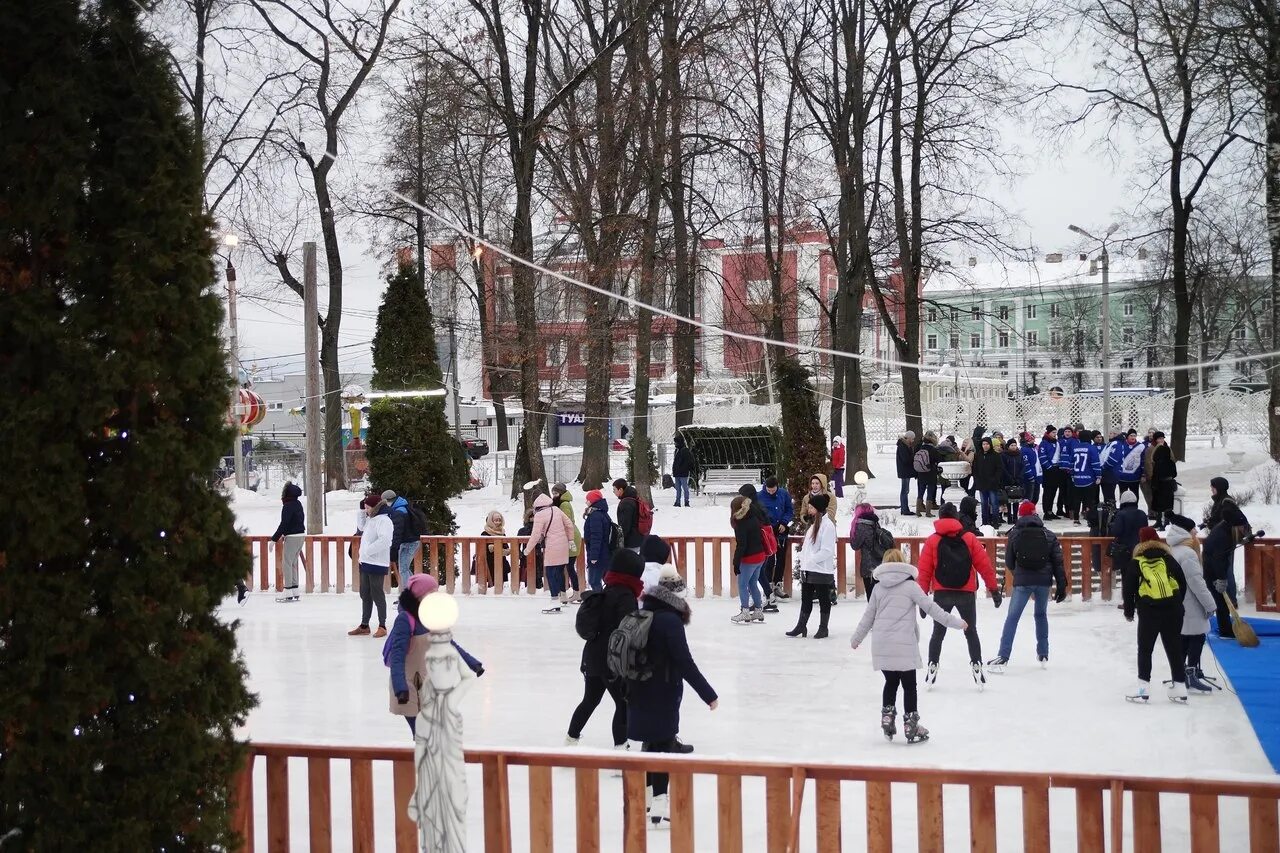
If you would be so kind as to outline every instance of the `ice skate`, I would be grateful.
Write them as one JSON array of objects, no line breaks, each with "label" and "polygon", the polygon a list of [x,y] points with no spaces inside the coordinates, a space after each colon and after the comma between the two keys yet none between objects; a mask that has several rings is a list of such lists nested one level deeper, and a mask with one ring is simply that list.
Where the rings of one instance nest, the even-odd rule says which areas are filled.
[{"label": "ice skate", "polygon": [[882,731],[887,740],[892,741],[896,733],[896,707],[890,706],[883,706],[881,713],[881,721]]},{"label": "ice skate", "polygon": [[908,743],[915,743],[929,740],[929,731],[919,724],[919,716],[918,712],[904,713],[904,734]]},{"label": "ice skate", "polygon": [[937,662],[930,661],[924,678],[926,689],[931,690],[936,683],[938,672],[938,666]]},{"label": "ice skate", "polygon": [[565,736],[564,746],[570,747],[577,746],[580,742],[580,738],[574,737],[570,735]]},{"label": "ice skate", "polygon": [[752,608],[749,612],[750,617],[750,621],[764,624],[764,611],[761,609]]},{"label": "ice skate", "polygon": [[778,582],[773,585],[773,598],[781,600],[787,600],[791,597],[785,591],[783,582]]},{"label": "ice skate", "polygon": [[975,661],[971,663],[971,672],[975,682],[980,692],[984,691],[986,681],[983,669],[983,664],[979,661]]},{"label": "ice skate", "polygon": [[562,604],[554,601],[553,602],[552,606],[543,609],[541,613],[548,614],[557,614],[562,612]]},{"label": "ice skate", "polygon": [[670,824],[669,811],[669,796],[664,794],[654,796],[648,810],[648,816],[651,827],[656,828],[669,828]]},{"label": "ice skate", "polygon": [[1186,667],[1186,685],[1190,693],[1205,695],[1210,694],[1215,690],[1221,690],[1215,679],[1205,676],[1199,667]]},{"label": "ice skate", "polygon": [[731,618],[731,622],[738,624],[748,624],[754,620],[752,613],[745,608],[741,608],[739,613],[732,617]]},{"label": "ice skate", "polygon": [[1175,681],[1170,684],[1168,688],[1167,694],[1170,701],[1181,704],[1187,703],[1188,699],[1188,693],[1186,683]]},{"label": "ice skate", "polygon": [[1131,702],[1144,704],[1148,702],[1150,696],[1149,691],[1149,682],[1145,681],[1139,681],[1136,687],[1127,694],[1125,698]]},{"label": "ice skate", "polygon": [[766,613],[778,613],[779,611],[775,598],[770,597],[761,610]]},{"label": "ice skate", "polygon": [[986,667],[987,671],[997,674],[1003,674],[1006,670],[1008,663],[1008,659],[1002,656],[998,656],[987,662]]},{"label": "ice skate", "polygon": [[274,598],[277,603],[295,603],[300,602],[300,595],[295,591],[291,593],[286,591],[285,595]]},{"label": "ice skate", "polygon": [[1039,655],[1038,659],[1041,669],[1047,669],[1049,659],[1047,655]]}]

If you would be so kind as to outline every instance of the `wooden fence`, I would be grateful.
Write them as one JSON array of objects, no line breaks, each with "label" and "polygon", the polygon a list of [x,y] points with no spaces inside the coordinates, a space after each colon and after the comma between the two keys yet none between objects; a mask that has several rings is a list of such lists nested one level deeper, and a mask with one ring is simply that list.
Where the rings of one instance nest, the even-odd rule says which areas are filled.
[{"label": "wooden fence", "polygon": [[[648,848],[645,771],[670,772],[670,851],[712,850],[740,853],[745,847],[783,853],[804,850],[833,853],[846,849],[885,853],[910,850],[932,853],[967,848],[978,853],[998,849],[1040,851],[1071,849],[1088,853],[1158,853],[1164,848],[1195,853],[1280,853],[1280,783],[852,766],[723,761],[682,756],[530,753],[472,750],[465,761],[479,766],[480,784],[470,783],[469,812],[482,831],[484,853],[510,853],[513,849],[544,853],[558,849],[642,853]],[[334,850],[417,852],[417,829],[405,814],[415,783],[412,749],[250,744],[249,757],[235,784],[234,827],[251,853],[263,839],[268,853],[302,849],[323,853]],[[621,786],[609,780],[602,790],[601,771],[622,770]],[[350,776],[332,785],[333,762]],[[562,773],[557,786],[553,770],[572,771],[571,783]],[[375,772],[382,784],[375,800]]]},{"label": "wooden fence", "polygon": [[[451,593],[538,594],[537,586],[527,583],[528,570],[519,554],[524,537],[425,536],[414,562],[416,573],[426,567]],[[732,570],[733,536],[665,536],[672,550],[673,559],[696,597],[737,595],[737,579]],[[344,592],[357,578],[360,538],[351,536],[308,536],[303,554],[307,561],[301,575],[306,592]],[[1087,602],[1096,594],[1111,602],[1118,579],[1105,552],[1111,540],[1105,537],[1062,536],[1064,562],[1073,592]],[[1245,547],[1244,600],[1254,600],[1260,612],[1279,612],[1276,587],[1280,586],[1280,539],[1264,539]],[[246,541],[257,562],[258,589],[283,589],[282,542],[272,543],[264,536],[246,536]],[[836,555],[837,587],[841,595],[864,596],[863,581],[856,567],[858,559],[845,537],[839,537]],[[980,539],[1006,592],[1012,587],[1012,579],[1004,571],[1005,536]],[[898,544],[914,564],[926,537],[899,537]],[[793,588],[792,570],[796,541],[790,539],[784,581],[789,594]],[[497,575],[503,564],[496,556],[500,551],[510,563],[510,578],[499,584]],[[585,589],[585,569],[580,558],[578,565],[579,580]]]}]

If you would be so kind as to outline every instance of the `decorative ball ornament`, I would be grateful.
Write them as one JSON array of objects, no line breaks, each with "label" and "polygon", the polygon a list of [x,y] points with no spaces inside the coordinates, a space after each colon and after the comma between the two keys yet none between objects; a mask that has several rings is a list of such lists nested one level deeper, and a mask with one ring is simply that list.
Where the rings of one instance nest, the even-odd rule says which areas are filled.
[{"label": "decorative ball ornament", "polygon": [[867,472],[861,470],[856,472],[855,473],[853,479],[855,484],[859,486],[865,486],[868,482],[869,478]]},{"label": "decorative ball ornament", "polygon": [[248,389],[240,388],[237,392],[237,399],[233,409],[232,424],[244,428],[250,428],[259,424],[264,420],[267,412],[266,403],[260,395]]},{"label": "decorative ball ornament", "polygon": [[421,622],[429,631],[438,633],[449,631],[457,622],[459,610],[456,600],[446,592],[437,591],[426,596],[419,604],[418,615]]}]

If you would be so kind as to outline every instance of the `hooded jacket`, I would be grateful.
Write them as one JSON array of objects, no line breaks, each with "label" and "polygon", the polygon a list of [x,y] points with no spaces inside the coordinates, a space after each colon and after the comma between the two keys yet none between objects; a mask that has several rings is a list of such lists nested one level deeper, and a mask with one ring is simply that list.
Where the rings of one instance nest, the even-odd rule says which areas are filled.
[{"label": "hooded jacket", "polygon": [[[1187,579],[1178,560],[1174,558],[1168,546],[1160,540],[1151,540],[1144,542],[1140,542],[1133,552],[1134,559],[1125,566],[1122,577],[1123,607],[1126,618],[1133,617],[1136,608],[1166,609],[1175,607],[1181,610],[1187,590]],[[1143,556],[1164,560],[1165,570],[1169,577],[1176,581],[1178,587],[1173,596],[1163,599],[1152,599],[1139,594],[1141,575],[1138,558]]]},{"label": "hooded jacket", "polygon": [[[976,592],[979,574],[988,589],[994,591],[999,586],[987,552],[972,533],[965,532],[959,519],[941,518],[934,522],[935,532],[926,539],[920,554],[918,570],[918,583],[925,593],[941,590]],[[949,537],[959,536],[967,546],[971,562],[971,569],[967,583],[957,587],[946,586],[938,582],[935,576],[938,560],[939,541],[944,536]]]},{"label": "hooded jacket", "polygon": [[298,499],[302,493],[300,487],[293,483],[287,483],[282,492],[282,505],[280,522],[277,529],[270,539],[273,543],[286,535],[305,534],[305,514],[303,506]]},{"label": "hooded jacket", "polygon": [[896,463],[897,475],[899,479],[913,479],[917,477],[913,464],[913,459],[916,448],[903,437],[899,437],[896,447]]},{"label": "hooded jacket", "polygon": [[1233,552],[1236,545],[1235,529],[1248,527],[1248,519],[1227,491],[1228,485],[1226,479],[1214,478],[1210,485],[1220,485],[1219,489],[1213,496],[1209,516],[1207,520],[1208,534],[1203,546],[1205,553],[1214,557]]},{"label": "hooded jacket", "polygon": [[964,623],[958,615],[945,611],[922,591],[917,581],[917,569],[909,564],[893,562],[883,564],[872,573],[877,583],[851,640],[853,646],[860,645],[868,633],[874,630],[872,641],[872,661],[874,669],[882,671],[908,671],[918,669],[923,665],[919,650],[919,622],[916,611],[922,610],[936,621],[951,628],[960,629]]},{"label": "hooded jacket", "polygon": [[646,681],[627,681],[628,714],[627,719],[627,733],[629,739],[645,742],[660,742],[674,739],[680,728],[680,711],[685,681],[692,687],[704,703],[709,704],[717,699],[717,694],[697,667],[688,645],[685,627],[689,615],[688,604],[676,599],[683,609],[679,609],[669,601],[672,594],[660,586],[646,592],[642,600],[643,608],[653,613],[646,651],[648,660],[653,667],[653,676]]},{"label": "hooded jacket", "polygon": [[775,494],[771,495],[767,488],[760,490],[757,495],[756,499],[768,517],[771,524],[775,526],[781,525],[786,526],[790,525],[794,518],[794,506],[791,496],[785,487],[780,485],[777,489]]},{"label": "hooded jacket", "polygon": [[[1019,518],[1013,529],[1009,532],[1005,552],[1005,560],[1006,568],[1014,572],[1014,586],[1046,587],[1054,584],[1059,589],[1065,589],[1067,584],[1064,568],[1062,546],[1056,535],[1044,527],[1043,521],[1038,515],[1033,514]],[[1018,548],[1018,539],[1030,528],[1038,528],[1044,531],[1044,535],[1048,538],[1050,553],[1047,563],[1039,566],[1027,566],[1016,564],[1016,556]]]},{"label": "hooded jacket", "polygon": [[[812,476],[810,480],[815,477],[820,480],[822,491],[828,495],[829,502],[826,514],[833,523],[836,519],[837,507],[837,499],[825,474],[817,473]],[[807,529],[807,510],[810,492],[806,491],[800,503],[796,517],[800,519],[805,529]]]},{"label": "hooded jacket", "polygon": [[524,545],[524,553],[532,553],[539,544],[544,545],[543,564],[548,567],[568,565],[569,559],[569,551],[576,531],[572,523],[562,510],[554,506],[550,495],[541,494],[534,500],[534,519],[529,538]]},{"label": "hooded jacket", "polygon": [[602,608],[600,612],[599,631],[592,639],[585,641],[581,659],[580,669],[583,674],[613,680],[607,664],[607,649],[610,636],[627,614],[638,610],[637,597],[629,587],[616,583],[612,584],[606,583],[603,590],[592,595],[603,595]]},{"label": "hooded jacket", "polygon": [[367,521],[359,545],[359,571],[367,574],[386,574],[391,560],[394,527],[389,508],[384,505],[378,513]]},{"label": "hooded jacket", "polygon": [[736,574],[742,564],[752,564],[763,562],[766,557],[762,527],[765,522],[761,521],[755,509],[756,503],[748,499],[733,515],[732,523],[735,539],[733,566]]},{"label": "hooded jacket", "polygon": [[987,453],[983,451],[981,444],[978,444],[971,464],[974,488],[979,491],[990,492],[999,491],[1003,475],[1003,465],[1000,454],[993,449]]},{"label": "hooded jacket", "polygon": [[570,558],[576,557],[581,553],[582,537],[577,528],[575,513],[572,506],[572,500],[570,495],[567,491],[562,494],[560,499],[555,503],[568,518],[574,529],[574,534],[569,553]]},{"label": "hooded jacket", "polygon": [[389,513],[394,529],[392,545],[393,552],[398,555],[399,549],[406,539],[406,524],[408,520],[408,500],[401,496],[396,498],[389,506]]},{"label": "hooded jacket", "polygon": [[1058,459],[1060,448],[1059,441],[1055,438],[1050,438],[1046,432],[1037,447],[1038,456],[1042,472],[1046,472],[1057,466]]},{"label": "hooded jacket", "polygon": [[842,438],[838,436],[833,439],[831,454],[832,470],[843,470],[845,466],[846,452]]},{"label": "hooded jacket", "polygon": [[691,476],[694,468],[694,459],[691,450],[687,447],[683,436],[677,435],[674,440],[675,452],[671,469],[671,477],[678,478]]},{"label": "hooded jacket", "polygon": [[591,565],[602,563],[607,565],[611,555],[609,545],[609,541],[613,522],[608,513],[608,502],[602,497],[588,508],[584,517],[583,532],[586,564]]},{"label": "hooded jacket", "polygon": [[1000,454],[1002,469],[1002,486],[1021,486],[1025,479],[1023,458],[1019,449],[1010,450],[1008,445]]},{"label": "hooded jacket", "polygon": [[1108,535],[1125,546],[1124,551],[1129,554],[1139,541],[1139,531],[1146,526],[1148,520],[1145,512],[1138,508],[1136,503],[1126,503],[1121,505],[1112,518],[1108,531]]},{"label": "hooded jacket", "polygon": [[856,517],[851,526],[849,537],[849,544],[858,554],[858,572],[864,577],[871,577],[873,572],[882,562],[885,549],[881,547],[878,534],[881,527],[877,515],[873,512],[861,517]]},{"label": "hooded jacket", "polygon": [[623,533],[623,548],[638,549],[643,542],[645,535],[638,529],[639,511],[639,498],[637,490],[632,486],[626,486],[617,508],[617,522]]},{"label": "hooded jacket", "polygon": [[1183,600],[1184,614],[1181,634],[1190,636],[1207,633],[1210,617],[1216,613],[1216,605],[1207,585],[1199,552],[1194,546],[1195,534],[1171,523],[1166,529],[1166,544],[1182,570],[1186,580],[1186,593]]}]

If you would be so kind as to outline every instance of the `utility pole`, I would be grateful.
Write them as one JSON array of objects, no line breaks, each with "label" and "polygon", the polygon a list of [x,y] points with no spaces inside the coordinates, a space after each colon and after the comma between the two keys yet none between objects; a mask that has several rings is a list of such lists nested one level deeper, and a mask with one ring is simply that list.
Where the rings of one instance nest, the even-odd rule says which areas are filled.
[{"label": "utility pole", "polygon": [[322,405],[319,343],[316,244],[310,241],[303,244],[304,286],[305,413],[306,478],[305,483],[307,534],[323,534],[323,496],[324,484],[321,461],[321,409]]},{"label": "utility pole", "polygon": [[450,354],[450,368],[452,376],[453,396],[453,415],[455,438],[461,441],[460,404],[460,383],[458,373],[458,355],[455,326],[455,318],[451,314],[448,319],[448,330]]},{"label": "utility pole", "polygon": [[235,433],[233,449],[235,480],[237,488],[244,489],[248,487],[247,474],[245,470],[243,448],[243,433],[240,421],[239,398],[240,384],[239,380],[240,370],[238,355],[237,284],[237,274],[231,258],[231,252],[238,244],[238,235],[228,233],[224,236],[223,243],[227,248],[226,276],[228,291],[229,349],[234,386],[232,401],[231,418]]},{"label": "utility pole", "polygon": [[1109,278],[1109,252],[1104,238],[1101,255],[1102,297],[1102,316],[1101,335],[1103,378],[1103,426],[1104,440],[1110,440],[1113,427],[1111,403],[1111,389],[1112,379],[1110,371],[1111,361],[1111,341],[1110,337],[1111,313]]}]

